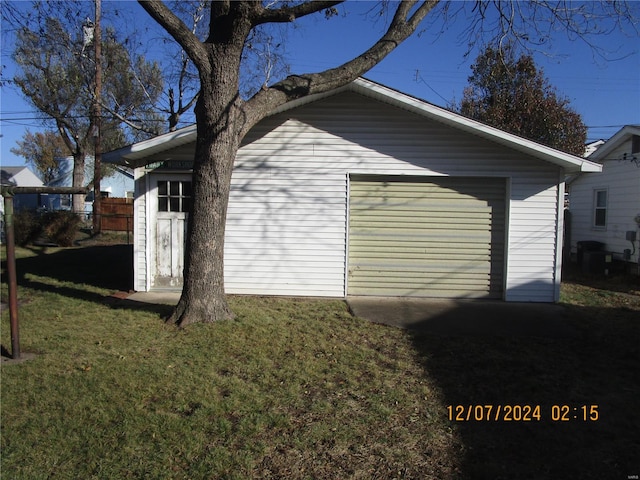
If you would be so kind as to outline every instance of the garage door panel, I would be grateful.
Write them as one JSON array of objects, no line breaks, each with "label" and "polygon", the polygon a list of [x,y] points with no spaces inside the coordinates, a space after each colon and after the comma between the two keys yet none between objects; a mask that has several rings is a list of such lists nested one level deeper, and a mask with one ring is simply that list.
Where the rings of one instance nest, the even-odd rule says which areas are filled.
[{"label": "garage door panel", "polygon": [[[385,261],[389,264],[387,268],[390,272],[395,268],[400,268],[403,263],[422,262],[415,267],[425,270],[430,262],[438,262],[448,265],[455,265],[462,264],[468,270],[478,269],[478,265],[484,266],[494,260],[491,254],[479,250],[470,252],[464,255],[457,256],[445,249],[427,251],[400,253],[391,251],[385,254],[385,252],[377,252],[365,255],[351,255],[350,270],[355,272],[357,268],[365,266],[369,264]],[[445,258],[452,259],[446,262]]]},{"label": "garage door panel", "polygon": [[453,249],[452,254],[464,254],[465,249],[476,249],[491,250],[490,245],[492,237],[490,233],[484,232],[480,230],[472,232],[468,231],[463,237],[444,230],[434,230],[428,232],[429,240],[421,240],[421,235],[399,234],[396,238],[390,231],[384,235],[371,236],[364,238],[353,238],[351,246],[355,248],[354,252],[358,252],[360,245],[363,249],[374,248],[385,248],[389,251],[403,250],[405,248],[421,248],[425,249],[430,248],[442,248]]},{"label": "garage door panel", "polygon": [[[478,183],[477,178],[468,177],[464,179],[461,177],[429,177],[430,185],[425,182],[413,182],[419,178],[406,176],[408,177],[388,177],[390,180],[377,180],[369,181],[356,179],[358,185],[352,184],[351,190],[364,192],[362,196],[374,196],[382,194],[386,194],[402,192],[410,192],[419,196],[426,198],[434,194],[445,195],[451,195],[452,192],[456,192],[457,196],[476,196],[480,194],[499,196],[494,189],[492,184],[484,184]],[[490,181],[496,180],[493,178],[486,178]]]},{"label": "garage door panel", "polygon": [[470,299],[479,298],[487,298],[486,288],[482,287],[477,289],[462,288],[456,289],[449,286],[441,286],[418,284],[411,284],[407,285],[399,285],[389,286],[383,285],[356,287],[349,291],[351,295],[366,296],[395,296],[410,297],[433,298],[466,298]]},{"label": "garage door panel", "polygon": [[[429,212],[424,212],[406,209],[402,210],[379,212],[375,212],[371,210],[365,210],[361,211],[351,210],[357,213],[357,218],[352,225],[355,226],[361,223],[372,222],[381,222],[385,223],[392,222],[398,223],[407,222],[423,222],[432,224],[436,224],[442,219],[453,219],[463,225],[474,225],[479,220],[491,221],[492,215],[492,211],[472,211],[469,209],[462,209],[458,211],[433,209]],[[473,217],[468,216],[473,212]]]},{"label": "garage door panel", "polygon": [[[410,275],[408,271],[403,275],[385,277],[385,284],[406,284],[410,283],[424,285],[463,285],[467,288],[472,290],[474,289],[483,288],[491,282],[487,273],[472,274],[456,275],[449,272],[431,272],[430,279],[423,275]],[[372,270],[361,275],[362,280],[356,283],[364,286],[370,281],[376,278],[378,272]],[[471,285],[468,280],[472,277],[477,280],[477,284]]]},{"label": "garage door panel", "polygon": [[470,211],[474,211],[480,213],[483,211],[490,212],[494,207],[491,202],[498,202],[499,198],[490,202],[481,202],[476,199],[470,198],[463,198],[457,201],[449,198],[445,199],[439,199],[435,198],[430,201],[426,199],[421,200],[414,198],[407,198],[406,201],[399,202],[390,200],[365,202],[359,203],[353,206],[351,210],[365,213],[367,211],[374,215],[383,214],[389,212],[393,213],[405,211],[414,212],[419,212],[424,209],[428,209],[435,212],[440,212],[465,213]]},{"label": "garage door panel", "polygon": [[502,273],[504,261],[505,179],[427,179],[403,178],[377,181],[352,180],[350,189],[349,274],[348,293],[352,295],[381,295],[461,297],[500,297],[502,290]]},{"label": "garage door panel", "polygon": [[[492,234],[479,227],[472,229],[456,229],[456,231],[451,231],[455,226],[446,227],[442,226],[413,231],[398,228],[396,233],[393,229],[387,229],[385,225],[381,227],[382,232],[378,233],[373,232],[374,226],[367,225],[366,230],[356,235],[353,239],[354,244],[361,243],[374,245],[381,242],[387,246],[400,246],[404,243],[415,244],[417,241],[420,245],[431,244],[435,246],[443,242],[464,243],[472,243],[477,244],[483,241],[487,247],[492,238]],[[428,240],[424,239],[428,236]]]},{"label": "garage door panel", "polygon": [[452,265],[461,262],[468,266],[473,262],[477,263],[490,261],[493,256],[484,249],[469,249],[464,254],[460,254],[458,248],[449,248],[445,247],[435,248],[408,248],[402,251],[392,250],[385,250],[381,247],[375,247],[375,251],[355,252],[349,256],[353,262],[357,262],[358,266],[365,264],[369,261],[374,261],[378,259],[386,259],[393,260],[394,264],[397,264],[399,260],[421,260],[425,261],[432,260],[443,262],[443,258],[448,258],[444,264]]},{"label": "garage door panel", "polygon": [[[392,273],[384,272],[384,269],[378,269],[372,267],[369,269],[363,269],[358,272],[359,281],[364,282],[374,280],[382,274],[386,275],[384,279],[390,283],[394,282],[399,283],[411,280],[415,282],[419,282],[427,284],[438,282],[439,283],[464,283],[470,278],[480,281],[490,282],[490,271],[474,271],[466,269],[462,272],[453,272],[450,270],[433,268],[428,270],[419,272],[408,270],[394,270]],[[427,279],[425,272],[429,274]]]}]

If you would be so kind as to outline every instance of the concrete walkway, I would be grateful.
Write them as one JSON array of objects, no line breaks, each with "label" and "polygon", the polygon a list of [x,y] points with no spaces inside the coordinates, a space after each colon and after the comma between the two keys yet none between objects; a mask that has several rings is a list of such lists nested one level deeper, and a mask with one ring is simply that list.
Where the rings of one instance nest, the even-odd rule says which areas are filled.
[{"label": "concrete walkway", "polygon": [[173,291],[155,291],[151,292],[137,292],[127,296],[126,299],[131,301],[135,301],[143,303],[166,305],[176,305],[180,298],[181,292]]},{"label": "concrete walkway", "polygon": [[[457,300],[389,297],[357,296],[348,298],[347,302],[353,315],[372,322],[436,335],[505,336],[526,336],[556,338],[570,338],[578,335],[572,325],[567,311],[562,305],[542,303],[518,303],[488,300]],[[155,291],[153,292],[138,292],[125,297],[130,301],[163,305],[176,305],[180,297],[180,292],[170,291]]]}]

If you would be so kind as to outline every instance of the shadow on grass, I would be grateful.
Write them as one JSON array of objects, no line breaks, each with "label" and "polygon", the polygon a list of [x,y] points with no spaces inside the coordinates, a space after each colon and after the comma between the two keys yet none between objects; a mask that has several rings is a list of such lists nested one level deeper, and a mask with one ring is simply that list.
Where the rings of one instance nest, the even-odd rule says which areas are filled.
[{"label": "shadow on grass", "polygon": [[611,273],[607,275],[584,272],[577,263],[571,262],[563,265],[562,280],[565,283],[571,283],[609,291],[624,293],[629,293],[640,292],[640,275],[637,274],[638,267],[629,263],[616,262],[612,268]]},{"label": "shadow on grass", "polygon": [[[463,421],[450,421],[462,444],[462,479],[540,479],[563,478],[598,479],[633,478],[640,473],[640,410],[637,405],[640,394],[640,323],[637,310],[622,308],[590,308],[567,305],[570,321],[575,324],[578,334],[573,338],[506,337],[476,336],[438,336],[417,330],[411,332],[413,342],[420,355],[427,375],[436,380],[448,405],[452,405],[454,417],[459,404]],[[539,406],[540,421],[531,416],[531,421],[516,421],[520,416],[515,408],[508,422],[505,408],[507,406]],[[469,406],[482,406],[471,411],[470,420],[466,420]],[[498,405],[503,411],[496,417]]]},{"label": "shadow on grass", "polygon": [[[45,292],[50,292],[71,298],[108,305],[113,308],[124,308],[139,309],[166,316],[170,313],[172,307],[132,301],[116,296],[106,296],[87,287],[93,287],[118,292],[129,292],[133,284],[132,271],[133,247],[129,245],[106,245],[64,249],[48,253],[44,248],[31,247],[37,256],[16,259],[17,280],[18,288],[23,287]],[[56,285],[35,279],[31,276],[50,278],[66,284]],[[1,263],[4,271],[6,268],[5,262]]]}]

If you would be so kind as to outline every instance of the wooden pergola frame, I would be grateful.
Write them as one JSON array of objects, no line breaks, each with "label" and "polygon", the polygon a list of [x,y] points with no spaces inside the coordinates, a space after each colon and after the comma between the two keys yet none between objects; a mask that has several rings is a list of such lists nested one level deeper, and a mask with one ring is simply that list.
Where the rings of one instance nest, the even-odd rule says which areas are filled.
[{"label": "wooden pergola frame", "polygon": [[6,243],[9,304],[11,339],[11,356],[15,361],[21,358],[19,335],[18,306],[17,299],[17,281],[15,255],[15,241],[13,215],[14,215],[13,199],[14,195],[21,194],[81,194],[89,192],[87,188],[62,187],[32,187],[2,186],[1,191],[4,201],[4,211]]}]

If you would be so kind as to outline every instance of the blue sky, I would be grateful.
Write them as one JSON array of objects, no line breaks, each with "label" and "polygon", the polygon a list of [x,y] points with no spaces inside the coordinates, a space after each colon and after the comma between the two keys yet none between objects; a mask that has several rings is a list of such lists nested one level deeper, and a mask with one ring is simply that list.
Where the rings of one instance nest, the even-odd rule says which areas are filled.
[{"label": "blue sky", "polygon": [[[637,32],[617,32],[592,38],[612,58],[622,58],[607,61],[595,55],[593,50],[581,40],[569,40],[562,31],[555,34],[552,42],[543,52],[533,53],[536,63],[560,94],[570,99],[572,107],[580,114],[588,128],[588,140],[607,139],[625,124],[640,124],[640,37]],[[380,64],[364,76],[370,79],[444,107],[454,99],[460,100],[470,72],[470,67],[479,52],[479,43],[466,59],[467,43],[461,33],[467,25],[461,19],[448,25],[446,31],[438,36],[428,29],[404,42]],[[372,2],[358,1],[339,8],[340,15],[327,21],[323,15],[303,20],[300,27],[289,32],[286,50],[292,73],[314,72],[334,66],[362,52],[379,36],[383,28],[383,22],[373,23],[362,16],[376,4]],[[9,152],[28,128],[34,133],[42,128],[35,119],[34,109],[13,90],[3,87],[0,98],[1,165],[23,165],[23,159]],[[3,77],[10,76],[12,71],[10,56],[13,45],[2,43]],[[146,21],[146,13],[141,11],[133,17],[140,22]],[[103,12],[109,8],[109,0],[103,0]],[[437,22],[433,25],[433,31],[440,31],[441,24]],[[130,3],[131,8],[138,9],[137,5]]]}]

